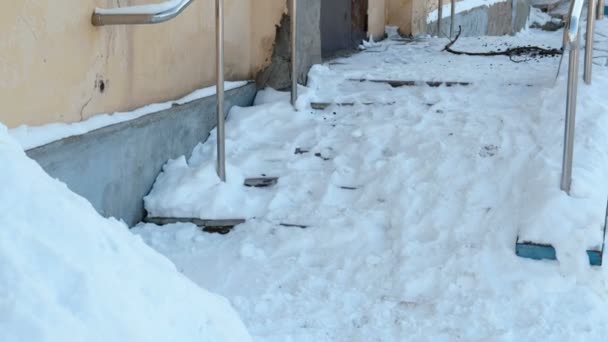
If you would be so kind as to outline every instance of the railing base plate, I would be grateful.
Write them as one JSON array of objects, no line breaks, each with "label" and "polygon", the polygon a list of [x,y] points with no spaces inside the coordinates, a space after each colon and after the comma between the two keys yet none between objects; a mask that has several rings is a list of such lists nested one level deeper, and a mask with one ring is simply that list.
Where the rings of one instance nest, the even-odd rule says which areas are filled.
[{"label": "railing base plate", "polygon": [[[555,248],[551,245],[534,243],[526,241],[522,241],[518,238],[516,245],[516,255],[523,258],[538,260],[557,260]],[[603,248],[600,250],[587,250],[586,252],[588,256],[590,266],[601,266],[603,262]]]}]

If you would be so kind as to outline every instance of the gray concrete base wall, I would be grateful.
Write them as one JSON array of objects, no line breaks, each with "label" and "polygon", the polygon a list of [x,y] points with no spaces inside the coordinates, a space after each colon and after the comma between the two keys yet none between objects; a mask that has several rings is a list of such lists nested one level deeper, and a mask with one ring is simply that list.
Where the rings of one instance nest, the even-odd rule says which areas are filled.
[{"label": "gray concrete base wall", "polygon": [[[458,27],[462,26],[462,36],[503,35],[517,33],[525,27],[530,11],[530,6],[528,0],[511,0],[503,2],[497,3],[490,6],[481,6],[455,15],[455,30],[458,31]],[[442,20],[442,36],[449,36],[451,19],[448,17]],[[437,21],[427,24],[427,30],[429,34],[437,35]]]},{"label": "gray concrete base wall", "polygon": [[[27,151],[28,156],[37,161],[48,174],[67,184],[70,189],[90,201],[101,215],[121,219],[131,226],[141,221],[144,215],[143,197],[149,193],[155,180],[166,161],[184,155],[189,156],[195,146],[208,138],[210,132],[216,125],[216,97],[212,96],[141,117],[134,120],[105,127],[85,134],[64,139]],[[226,114],[233,105],[250,106],[253,102],[256,92],[255,84],[251,83],[243,87],[231,90],[226,93]]]}]

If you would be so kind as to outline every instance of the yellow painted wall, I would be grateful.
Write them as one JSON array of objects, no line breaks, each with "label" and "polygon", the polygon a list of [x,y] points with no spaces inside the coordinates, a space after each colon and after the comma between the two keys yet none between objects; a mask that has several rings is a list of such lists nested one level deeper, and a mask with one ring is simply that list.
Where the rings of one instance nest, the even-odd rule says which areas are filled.
[{"label": "yellow painted wall", "polygon": [[379,39],[383,37],[385,33],[385,28],[387,21],[387,7],[386,5],[388,0],[369,0],[368,5],[369,6],[368,13],[368,26],[369,32],[367,33],[375,39]]},{"label": "yellow painted wall", "polygon": [[407,35],[411,34],[411,26],[412,4],[414,0],[387,0],[387,24],[393,26],[399,26],[401,34]]},{"label": "yellow painted wall", "polygon": [[[95,7],[108,8],[117,6],[117,0],[20,0],[6,2],[0,15],[0,121],[11,128],[21,124],[38,125],[53,122],[76,122],[97,113],[129,110],[146,104],[174,99],[201,87],[215,84],[215,37],[214,0],[197,0],[173,21],[157,25],[108,27],[95,28],[90,24],[91,15]],[[276,28],[286,8],[285,0],[225,0],[225,23],[226,73],[228,79],[249,79],[270,61]],[[122,6],[160,2],[160,0],[119,0]],[[99,87],[100,81],[105,82],[105,90],[101,94]]]}]

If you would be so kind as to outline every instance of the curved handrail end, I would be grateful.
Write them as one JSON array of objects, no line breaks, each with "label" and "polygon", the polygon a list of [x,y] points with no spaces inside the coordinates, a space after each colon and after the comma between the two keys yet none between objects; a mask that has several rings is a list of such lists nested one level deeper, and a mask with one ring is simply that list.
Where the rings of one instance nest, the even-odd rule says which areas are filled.
[{"label": "curved handrail end", "polygon": [[195,0],[182,0],[175,3],[173,7],[163,6],[163,4],[170,5],[172,1],[158,4],[159,8],[158,12],[151,12],[143,6],[134,6],[111,9],[109,10],[97,8],[93,13],[91,21],[93,26],[120,25],[157,24],[171,20],[177,16],[191,4]]}]

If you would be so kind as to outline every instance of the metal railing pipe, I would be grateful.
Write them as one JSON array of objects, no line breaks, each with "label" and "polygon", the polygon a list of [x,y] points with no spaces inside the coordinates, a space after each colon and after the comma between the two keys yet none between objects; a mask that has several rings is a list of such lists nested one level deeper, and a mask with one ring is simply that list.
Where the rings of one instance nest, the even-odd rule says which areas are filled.
[{"label": "metal railing pipe", "polygon": [[578,33],[579,33],[580,19],[581,19],[584,0],[574,0],[571,5],[570,14],[568,22],[568,28],[567,32],[568,36],[568,41],[571,43],[576,40],[580,39]]},{"label": "metal railing pipe", "polygon": [[[568,15],[565,19],[565,27],[563,33],[563,40],[562,47],[564,51],[566,50],[570,41],[569,36],[569,32],[568,28],[570,27],[570,15]],[[575,1],[571,1],[569,7],[568,13],[570,14],[573,13],[573,9],[575,4]]]},{"label": "metal railing pipe", "polygon": [[587,23],[586,36],[585,49],[584,72],[584,80],[586,84],[591,84],[592,80],[592,70],[593,66],[592,62],[593,58],[593,43],[595,20],[595,0],[588,0],[588,12]]},{"label": "metal railing pipe", "polygon": [[441,25],[443,10],[443,2],[442,0],[438,0],[438,11],[437,30],[437,37],[441,37]]},{"label": "metal railing pipe", "polygon": [[217,173],[222,182],[226,182],[225,149],[225,126],[224,103],[224,19],[224,11],[223,0],[216,0],[216,56],[216,82],[217,104],[216,110],[217,120]]},{"label": "metal railing pipe", "polygon": [[[93,26],[119,25],[155,24],[165,22],[174,18],[190,5],[195,0],[173,0],[150,6],[134,6],[111,9],[96,9],[92,16],[92,22]],[[222,182],[226,182],[225,126],[225,115],[224,110],[225,94],[224,83],[225,79],[224,74],[224,7],[223,0],[215,0],[216,9],[215,13],[216,25],[216,95],[217,103],[216,107],[217,125],[217,173]]]},{"label": "metal railing pipe", "polygon": [[297,0],[292,0],[291,3],[291,78],[292,82],[291,89],[291,104],[295,107],[297,102],[298,94],[298,74],[297,51]]},{"label": "metal railing pipe", "polygon": [[456,0],[451,0],[450,22],[450,38],[453,38],[454,36],[455,24],[455,14]]},{"label": "metal railing pipe", "polygon": [[[572,179],[574,142],[576,121],[577,98],[578,78],[579,57],[580,33],[579,29],[583,6],[583,0],[574,0],[570,8],[567,30],[564,39],[568,43],[569,51],[569,61],[567,90],[565,128],[562,166],[561,189],[570,195]],[[588,33],[588,37],[593,38],[593,34]]]},{"label": "metal railing pipe", "polygon": [[570,44],[569,66],[567,90],[566,111],[566,119],[564,139],[564,148],[562,170],[561,189],[569,194],[571,189],[573,162],[573,157],[575,130],[577,93],[578,81],[578,68],[579,40],[577,39]]},{"label": "metal railing pipe", "polygon": [[602,20],[604,19],[605,5],[605,1],[603,0],[598,0],[596,13],[597,11],[596,19],[598,20]]},{"label": "metal railing pipe", "polygon": [[157,24],[168,21],[176,17],[190,5],[195,0],[182,0],[178,2],[169,1],[153,6],[133,6],[110,9],[95,9],[91,21],[94,26],[119,25]]}]

